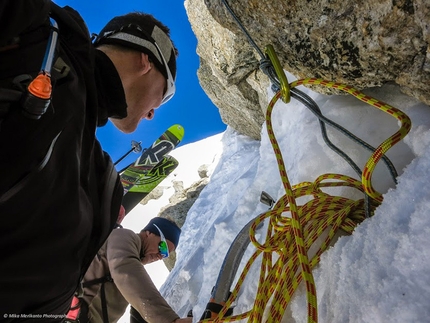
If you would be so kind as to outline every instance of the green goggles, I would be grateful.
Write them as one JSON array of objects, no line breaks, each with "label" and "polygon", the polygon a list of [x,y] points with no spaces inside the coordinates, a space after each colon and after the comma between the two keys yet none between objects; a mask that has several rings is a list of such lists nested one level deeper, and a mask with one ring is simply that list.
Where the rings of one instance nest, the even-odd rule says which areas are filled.
[{"label": "green goggles", "polygon": [[162,232],[159,227],[155,224],[153,224],[157,229],[159,232],[161,240],[158,246],[159,250],[159,252],[162,256],[163,258],[167,258],[169,255],[168,245],[166,240]]}]

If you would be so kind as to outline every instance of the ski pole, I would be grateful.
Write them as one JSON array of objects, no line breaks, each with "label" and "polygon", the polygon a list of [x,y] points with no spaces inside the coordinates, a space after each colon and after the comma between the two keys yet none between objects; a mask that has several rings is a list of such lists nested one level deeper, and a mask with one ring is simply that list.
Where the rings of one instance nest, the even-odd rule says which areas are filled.
[{"label": "ski pole", "polygon": [[132,139],[131,144],[132,148],[128,151],[113,164],[116,165],[120,162],[132,152],[139,153],[142,151],[141,142],[137,142],[133,140]]}]

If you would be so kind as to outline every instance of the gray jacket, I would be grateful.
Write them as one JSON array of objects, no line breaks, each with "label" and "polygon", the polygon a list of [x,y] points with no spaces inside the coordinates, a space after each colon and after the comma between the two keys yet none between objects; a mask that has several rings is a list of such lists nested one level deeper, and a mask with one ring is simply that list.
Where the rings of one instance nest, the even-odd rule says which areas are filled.
[{"label": "gray jacket", "polygon": [[[109,321],[110,323],[114,323],[118,321],[124,313],[128,304],[132,305],[148,323],[170,323],[179,317],[166,302],[157,289],[145,269],[140,260],[143,255],[141,239],[137,234],[130,230],[121,228],[113,230],[108,239],[92,262],[84,278],[83,283],[96,279],[110,275],[114,282],[105,282],[105,291]],[[95,323],[99,323],[103,322],[101,293],[101,284],[97,284],[84,288],[84,300],[89,306],[89,322]]]}]

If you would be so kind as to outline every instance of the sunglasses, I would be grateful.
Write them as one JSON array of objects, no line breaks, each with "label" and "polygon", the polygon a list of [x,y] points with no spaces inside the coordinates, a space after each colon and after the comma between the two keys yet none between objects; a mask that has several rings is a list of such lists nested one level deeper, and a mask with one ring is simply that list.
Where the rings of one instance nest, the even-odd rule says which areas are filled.
[{"label": "sunglasses", "polygon": [[167,89],[163,96],[163,98],[161,104],[163,104],[170,100],[173,96],[174,95],[176,90],[175,83],[169,68],[163,54],[162,53],[157,43],[155,41],[154,44],[156,47],[162,59],[162,60],[167,72],[167,76],[168,76],[166,80],[167,85]]},{"label": "sunglasses", "polygon": [[161,240],[158,246],[159,250],[159,252],[162,256],[163,258],[167,258],[169,255],[168,245],[166,240],[162,232],[159,227],[155,224],[153,224],[157,229],[159,232]]}]

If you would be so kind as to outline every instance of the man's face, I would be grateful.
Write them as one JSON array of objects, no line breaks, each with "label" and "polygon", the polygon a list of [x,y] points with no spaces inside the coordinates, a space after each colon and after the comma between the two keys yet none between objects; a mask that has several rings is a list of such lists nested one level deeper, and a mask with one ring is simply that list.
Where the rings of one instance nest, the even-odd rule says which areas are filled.
[{"label": "man's face", "polygon": [[110,119],[118,129],[125,133],[130,133],[136,130],[138,125],[142,119],[146,119],[151,120],[154,116],[155,111],[161,104],[166,88],[166,79],[151,63],[151,69],[146,73],[138,76],[130,82],[123,84],[126,98],[127,108],[127,117],[122,119]]},{"label": "man's face", "polygon": [[[161,240],[160,236],[154,234],[147,231],[145,231],[146,237],[145,242],[143,246],[144,250],[144,256],[141,260],[142,264],[148,264],[158,260],[164,259],[163,258],[159,251],[159,244]],[[175,250],[175,248],[172,242],[166,239],[167,245],[168,243],[169,253]]]}]

